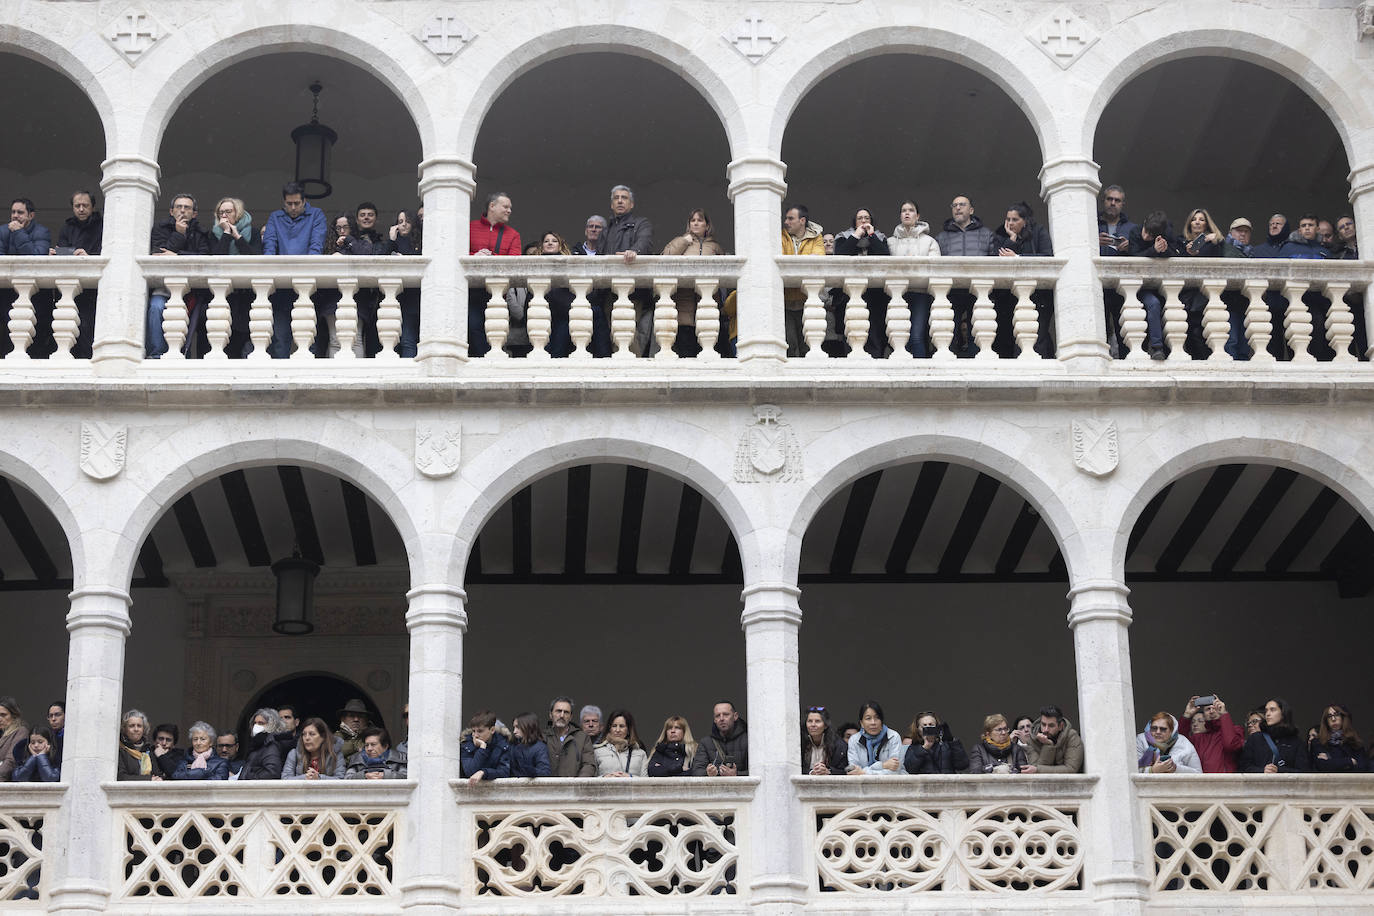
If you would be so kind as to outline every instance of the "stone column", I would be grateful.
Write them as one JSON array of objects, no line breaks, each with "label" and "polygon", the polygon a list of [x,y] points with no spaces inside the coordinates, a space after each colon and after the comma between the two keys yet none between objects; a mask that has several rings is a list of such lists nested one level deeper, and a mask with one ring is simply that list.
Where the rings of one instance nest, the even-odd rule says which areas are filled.
[{"label": "stone column", "polygon": [[71,592],[67,624],[70,635],[66,693],[67,713],[61,779],[69,786],[56,821],[46,826],[44,847],[50,863],[43,866],[52,912],[102,913],[111,891],[108,884],[117,834],[101,783],[116,779],[116,737],[119,732],[126,639],[130,631],[130,595],[122,588],[87,586]]},{"label": "stone column", "polygon": [[1079,701],[1078,729],[1084,745],[1086,773],[1097,777],[1089,813],[1084,824],[1087,882],[1101,911],[1122,914],[1143,912],[1148,886],[1137,804],[1132,776],[1137,770],[1134,750],[1135,718],[1127,631],[1132,617],[1127,600],[1128,588],[1120,581],[1105,579],[1081,581],[1071,588],[1069,622],[1074,635]]},{"label": "stone column", "polygon": [[734,206],[736,250],[745,260],[737,287],[738,344],[737,355],[741,362],[756,360],[783,362],[786,358],[782,282],[775,258],[779,253],[783,197],[786,191],[784,162],[763,155],[741,157],[727,166],[729,184],[727,192]]},{"label": "stone column", "polygon": [[[1374,260],[1374,162],[1354,168],[1349,174],[1350,190],[1349,195],[1357,230],[1357,243],[1362,261]],[[1366,356],[1374,360],[1374,303],[1374,291],[1366,289],[1363,295],[1363,318],[1366,331]],[[1324,329],[1317,329],[1324,336]]]},{"label": "stone column", "polygon": [[422,280],[420,339],[416,358],[432,374],[452,374],[467,358],[467,323],[468,284],[458,256],[468,251],[468,214],[475,185],[475,168],[472,163],[456,156],[426,158],[419,166],[419,186],[425,208],[423,254],[430,259]]},{"label": "stone column", "polygon": [[1103,291],[1093,259],[1098,253],[1096,221],[1099,184],[1097,164],[1086,157],[1062,157],[1045,163],[1041,169],[1042,195],[1047,201],[1055,255],[1067,259],[1055,288],[1055,318],[1057,325],[1057,356],[1073,372],[1093,373],[1105,371],[1110,363],[1106,334]]},{"label": "stone column", "polygon": [[159,166],[155,160],[138,155],[114,156],[102,163],[103,177],[101,183],[104,200],[102,255],[109,259],[99,282],[92,356],[92,363],[97,373],[109,375],[131,374],[143,360],[148,288],[135,258],[147,254],[158,189]]},{"label": "stone column", "polygon": [[747,677],[747,718],[749,729],[749,774],[761,780],[751,810],[751,904],[756,911],[773,914],[802,913],[808,886],[804,874],[812,851],[807,847],[800,810],[790,779],[797,770],[796,756],[800,738],[798,719],[799,703],[798,632],[802,616],[798,603],[800,591],[793,583],[773,581],[748,583],[741,594],[745,605],[741,620],[745,634]]},{"label": "stone column", "polygon": [[470,852],[470,838],[461,834],[457,805],[449,782],[460,775],[459,739],[461,723],[463,641],[467,626],[464,590],[451,584],[417,586],[406,594],[410,606],[405,619],[411,639],[409,679],[410,714],[408,738],[408,776],[416,785],[406,817],[402,852],[405,869],[401,879],[402,905],[408,912],[439,916],[460,907],[461,869]]}]

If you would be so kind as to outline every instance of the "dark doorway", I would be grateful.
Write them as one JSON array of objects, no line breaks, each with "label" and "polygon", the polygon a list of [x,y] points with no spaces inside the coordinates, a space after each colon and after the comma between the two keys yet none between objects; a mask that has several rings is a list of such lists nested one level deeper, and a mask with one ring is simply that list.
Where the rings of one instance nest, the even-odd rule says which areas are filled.
[{"label": "dark doorway", "polygon": [[241,742],[249,732],[249,724],[254,713],[262,707],[278,708],[284,704],[294,704],[300,720],[317,717],[324,720],[333,731],[339,722],[338,712],[349,699],[361,699],[369,712],[372,725],[385,728],[384,721],[377,706],[367,692],[349,680],[330,674],[314,672],[302,672],[285,677],[264,689],[241,712],[237,728]]}]

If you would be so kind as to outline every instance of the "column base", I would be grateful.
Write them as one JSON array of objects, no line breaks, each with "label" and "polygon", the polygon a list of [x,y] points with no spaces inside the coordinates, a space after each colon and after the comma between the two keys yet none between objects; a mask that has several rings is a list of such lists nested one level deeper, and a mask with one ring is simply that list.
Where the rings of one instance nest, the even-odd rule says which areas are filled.
[{"label": "column base", "polygon": [[804,913],[806,907],[808,884],[786,875],[757,877],[750,885],[750,907],[755,910],[779,916]]},{"label": "column base", "polygon": [[123,339],[95,341],[92,348],[91,364],[96,373],[103,376],[131,377],[142,364],[144,357],[144,347],[141,342]]},{"label": "column base", "polygon": [[103,913],[108,903],[108,890],[104,885],[91,882],[78,881],[65,881],[49,891],[46,912],[76,914],[83,916]]},{"label": "column base", "polygon": [[412,913],[416,916],[449,916],[452,912],[461,908],[462,898],[460,886],[456,883],[438,878],[425,878],[412,879],[399,887],[402,895],[401,908],[408,913]]}]

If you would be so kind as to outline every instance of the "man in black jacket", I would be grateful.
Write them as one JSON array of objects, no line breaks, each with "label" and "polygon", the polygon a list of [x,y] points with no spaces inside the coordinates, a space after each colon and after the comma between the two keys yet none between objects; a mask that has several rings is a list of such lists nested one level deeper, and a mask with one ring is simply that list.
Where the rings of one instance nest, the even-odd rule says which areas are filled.
[{"label": "man in black jacket", "polygon": [[[56,244],[50,253],[54,255],[99,256],[102,249],[103,219],[99,211],[95,209],[91,192],[79,189],[71,197],[73,216],[67,218],[60,230]],[[92,288],[82,290],[75,298],[79,319],[78,335],[71,352],[75,358],[90,358],[91,352],[97,290]]]},{"label": "man in black jacket", "polygon": [[[601,238],[598,254],[620,256],[627,265],[633,264],[636,256],[653,254],[653,231],[651,221],[634,214],[635,201],[633,191],[625,184],[612,187],[610,204],[612,218]],[[636,328],[631,348],[642,357],[652,356],[659,348],[653,333],[653,319],[654,299],[652,290],[637,290],[630,296],[636,307]],[[593,338],[597,334],[594,309]],[[610,330],[608,325],[605,331],[608,340]]]},{"label": "man in black jacket", "polygon": [[691,776],[748,776],[748,743],[746,723],[738,714],[732,701],[720,701],[713,708],[713,725],[710,736],[700,741],[691,764]]},{"label": "man in black jacket", "polygon": [[[194,196],[182,193],[173,197],[167,218],[154,224],[150,239],[150,254],[158,256],[209,255],[208,237],[197,222],[197,206]],[[162,326],[162,315],[169,297],[164,289],[150,295],[145,348],[148,358],[159,358],[168,348]],[[210,298],[209,290],[192,290],[185,299],[189,319],[188,330],[204,325],[194,320],[194,310],[208,305]],[[189,332],[182,349],[190,355],[197,335]]]}]

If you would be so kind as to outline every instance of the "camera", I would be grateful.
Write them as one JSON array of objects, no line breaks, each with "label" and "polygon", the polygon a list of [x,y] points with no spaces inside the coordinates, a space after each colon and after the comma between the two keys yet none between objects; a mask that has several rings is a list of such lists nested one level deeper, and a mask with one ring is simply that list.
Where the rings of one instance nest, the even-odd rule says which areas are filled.
[{"label": "camera", "polygon": [[921,727],[921,733],[923,737],[939,736],[940,728],[937,726],[928,725]]},{"label": "camera", "polygon": [[1199,708],[1204,708],[1213,705],[1216,701],[1216,695],[1199,696],[1195,701],[1195,705]]}]

